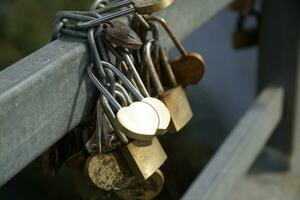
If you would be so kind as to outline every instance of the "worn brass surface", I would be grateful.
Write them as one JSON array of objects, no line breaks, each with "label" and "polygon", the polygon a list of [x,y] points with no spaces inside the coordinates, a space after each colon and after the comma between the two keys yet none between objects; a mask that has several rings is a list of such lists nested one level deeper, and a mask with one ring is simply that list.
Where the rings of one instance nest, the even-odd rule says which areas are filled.
[{"label": "worn brass surface", "polygon": [[167,106],[171,115],[172,120],[171,121],[169,131],[172,132],[177,132],[185,126],[191,119],[193,115],[188,99],[184,90],[181,86],[177,86],[177,87],[171,89],[165,92],[164,96],[161,98],[162,100]]},{"label": "worn brass surface", "polygon": [[197,84],[202,78],[204,74],[205,68],[205,64],[204,60],[200,54],[192,52],[187,52],[187,53],[178,57],[171,61],[170,62],[173,71],[178,83],[185,87],[191,84]]},{"label": "worn brass surface", "polygon": [[155,198],[161,191],[163,187],[164,183],[164,178],[163,173],[159,170],[157,170],[153,175],[146,180],[142,182],[138,182],[134,185],[124,189],[120,190],[114,190],[115,194],[122,199],[127,200],[132,200],[136,199],[143,200],[149,200]]},{"label": "worn brass surface", "polygon": [[162,9],[167,7],[172,4],[174,0],[134,0],[136,11],[141,14],[151,14],[158,11],[162,10]]},{"label": "worn brass surface", "polygon": [[90,156],[87,160],[85,166],[85,171],[92,182],[98,187],[104,190],[108,191],[114,188],[122,188],[126,187],[131,184],[131,181],[135,178],[130,171],[121,153],[117,151],[111,153],[105,154],[95,154]]},{"label": "worn brass surface", "polygon": [[167,158],[167,156],[159,141],[155,136],[151,141],[143,142],[145,141],[134,141],[123,147],[122,148],[121,150],[128,164],[135,176],[139,179],[140,179],[144,180],[148,178],[164,163]]},{"label": "worn brass surface", "polygon": [[156,133],[157,134],[159,135],[164,133],[167,129],[169,125],[171,117],[168,109],[164,103],[158,99],[151,97],[147,97],[142,100],[142,101],[148,103],[152,106],[154,107],[154,108],[157,112],[159,116],[159,125],[157,130]]},{"label": "worn brass surface", "polygon": [[158,114],[154,108],[150,105],[144,102],[140,101],[139,102],[135,102],[130,105],[131,106],[125,107],[124,107],[118,111],[117,115],[117,119],[120,130],[127,136],[134,139],[141,140],[150,140],[155,136],[159,123],[159,118]]}]

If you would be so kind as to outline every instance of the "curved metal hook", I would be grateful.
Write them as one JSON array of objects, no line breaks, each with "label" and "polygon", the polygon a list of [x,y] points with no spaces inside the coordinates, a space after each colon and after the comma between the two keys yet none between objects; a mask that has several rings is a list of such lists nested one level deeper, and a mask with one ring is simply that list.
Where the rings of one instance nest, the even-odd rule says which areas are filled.
[{"label": "curved metal hook", "polygon": [[120,110],[122,107],[115,99],[110,93],[100,82],[93,73],[92,70],[93,64],[90,64],[87,69],[88,73],[90,79],[97,88],[101,93],[102,94],[109,100],[111,104],[116,110]]},{"label": "curved metal hook", "polygon": [[114,72],[123,83],[126,88],[139,100],[142,100],[144,98],[141,94],[132,84],[123,73],[118,70],[115,66],[110,63],[103,61],[101,61],[101,62],[104,67],[109,69]]}]

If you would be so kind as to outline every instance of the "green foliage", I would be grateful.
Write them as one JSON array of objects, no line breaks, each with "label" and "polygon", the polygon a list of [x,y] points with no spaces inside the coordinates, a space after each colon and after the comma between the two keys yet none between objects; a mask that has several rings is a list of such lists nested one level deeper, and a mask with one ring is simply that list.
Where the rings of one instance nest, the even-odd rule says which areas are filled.
[{"label": "green foliage", "polygon": [[61,10],[87,10],[92,1],[66,0],[26,0],[3,0],[0,5],[0,23],[2,26],[0,30],[0,69],[5,67],[15,62],[21,58],[42,47],[48,42],[53,26],[53,20],[56,13]]}]

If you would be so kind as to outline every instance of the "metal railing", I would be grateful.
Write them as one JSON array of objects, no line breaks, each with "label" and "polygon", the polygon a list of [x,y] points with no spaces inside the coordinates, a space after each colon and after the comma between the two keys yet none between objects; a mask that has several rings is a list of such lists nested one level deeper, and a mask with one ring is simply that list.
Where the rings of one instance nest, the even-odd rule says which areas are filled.
[{"label": "metal railing", "polygon": [[[0,164],[1,168],[0,179],[0,185],[2,185],[63,136],[68,131],[78,124],[82,119],[90,113],[94,99],[92,88],[86,76],[85,69],[87,62],[87,48],[84,41],[75,41],[70,38],[63,38],[49,44],[0,72]],[[241,120],[205,169],[198,177],[184,196],[183,199],[223,199],[224,195],[229,193],[239,179],[248,169],[279,122],[282,114],[284,95],[283,91],[287,88],[277,87],[264,89],[251,108]],[[231,0],[177,0],[172,6],[160,13],[170,24],[182,40],[231,2]],[[162,41],[167,42],[166,46],[170,47],[171,42],[165,41],[166,35],[162,35]],[[233,170],[234,165],[238,162],[243,163]]]}]

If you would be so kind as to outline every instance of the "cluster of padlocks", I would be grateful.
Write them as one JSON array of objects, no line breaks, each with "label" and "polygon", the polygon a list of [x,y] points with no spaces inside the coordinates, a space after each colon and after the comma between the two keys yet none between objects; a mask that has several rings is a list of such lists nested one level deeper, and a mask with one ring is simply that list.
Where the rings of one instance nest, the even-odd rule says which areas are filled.
[{"label": "cluster of padlocks", "polygon": [[[91,83],[99,90],[99,96],[97,101],[95,130],[88,138],[84,146],[88,154],[85,159],[80,160],[84,163],[84,171],[92,183],[101,189],[114,192],[122,199],[151,199],[158,195],[163,186],[164,180],[163,174],[159,169],[167,158],[166,154],[157,137],[166,133],[174,133],[180,131],[191,119],[193,114],[184,89],[187,85],[198,83],[204,74],[204,62],[201,55],[186,51],[164,19],[152,14],[172,4],[173,0],[123,0],[112,2],[99,0],[94,2],[89,11],[62,11],[57,14],[53,33],[52,40],[68,35],[73,37],[88,40],[90,62],[87,68],[87,73]],[[159,38],[160,31],[159,26],[163,28],[180,52],[180,56],[169,61],[167,49],[161,46]]]}]

